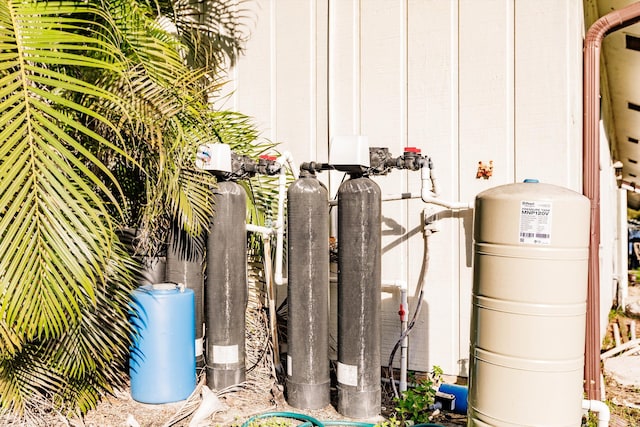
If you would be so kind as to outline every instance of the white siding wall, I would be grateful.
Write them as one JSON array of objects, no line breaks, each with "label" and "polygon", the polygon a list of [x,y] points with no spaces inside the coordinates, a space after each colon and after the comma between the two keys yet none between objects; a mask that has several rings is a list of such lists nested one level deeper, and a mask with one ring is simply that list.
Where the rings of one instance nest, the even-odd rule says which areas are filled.
[{"label": "white siding wall", "polygon": [[[417,146],[434,161],[443,200],[473,202],[475,195],[488,188],[531,178],[581,191],[581,98],[583,17],[581,0],[258,0],[248,3],[255,8],[256,22],[246,53],[233,71],[233,95],[227,106],[254,117],[267,138],[281,143],[281,147],[292,152],[297,161],[327,161],[330,138],[337,135],[367,134],[371,146],[386,146],[397,157],[405,146]],[[450,374],[466,375],[468,352],[471,285],[472,212],[441,211],[440,231],[429,239],[430,261],[423,312],[410,341],[410,369],[427,370],[437,364]],[[383,212],[383,280],[404,280],[409,283],[411,308],[415,306],[414,292],[420,276],[423,248],[420,214],[425,205],[416,200],[384,203]],[[397,321],[398,296],[383,293],[383,364],[400,330]],[[396,172],[377,179],[384,194],[420,190],[419,173]],[[478,162],[494,161],[494,175],[489,179],[475,179]],[[343,176],[323,173],[321,177],[334,195]]]}]

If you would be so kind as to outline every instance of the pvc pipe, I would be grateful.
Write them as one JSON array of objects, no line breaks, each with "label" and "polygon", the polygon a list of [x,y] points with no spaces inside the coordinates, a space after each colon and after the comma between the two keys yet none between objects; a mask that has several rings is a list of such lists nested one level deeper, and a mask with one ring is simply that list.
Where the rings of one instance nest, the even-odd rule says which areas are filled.
[{"label": "pvc pipe", "polygon": [[422,192],[421,197],[423,202],[428,203],[434,204],[440,206],[453,210],[465,210],[474,208],[472,203],[446,201],[438,198],[437,195],[429,191],[427,192]]},{"label": "pvc pipe", "polygon": [[400,370],[399,391],[402,392],[406,391],[408,387],[407,379],[408,367],[408,336],[406,332],[408,325],[408,313],[409,309],[408,304],[408,289],[407,282],[402,280],[398,280],[396,281],[382,281],[382,290],[385,291],[392,289],[399,289],[401,298],[400,310],[399,310],[401,325],[401,335],[404,335],[400,348],[401,352],[400,357]]},{"label": "pvc pipe", "polygon": [[276,368],[280,368],[280,362],[279,343],[277,329],[277,317],[275,301],[276,301],[276,295],[273,283],[271,269],[272,265],[271,254],[271,239],[269,234],[263,234],[264,254],[264,272],[267,289],[269,312],[269,321],[270,333],[272,338],[273,352],[273,358],[275,362]]},{"label": "pvc pipe", "polygon": [[639,345],[640,345],[640,339],[634,339],[636,340],[631,340],[619,346],[605,352],[600,355],[600,359],[603,360],[609,357],[616,355],[616,354],[633,347]]},{"label": "pvc pipe", "polygon": [[382,197],[382,201],[389,201],[413,199],[421,198],[423,202],[438,205],[453,210],[458,210],[473,209],[473,203],[455,202],[447,201],[440,199],[435,186],[435,180],[432,169],[424,167],[421,170],[421,193],[410,193],[412,192],[383,195]]},{"label": "pvc pipe", "polygon": [[470,203],[445,201],[439,198],[438,195],[433,174],[433,169],[423,167],[421,170],[421,198],[424,203],[430,203],[450,209],[472,209],[473,205]]},{"label": "pvc pipe", "polygon": [[252,224],[246,224],[246,230],[249,232],[258,233],[263,235],[263,237],[268,237],[273,234],[275,233],[275,232],[274,228],[270,227],[261,226]]},{"label": "pvc pipe", "polygon": [[[276,235],[276,247],[275,260],[274,283],[277,285],[282,285],[287,284],[287,279],[283,277],[283,255],[284,233],[284,207],[286,195],[286,171],[284,167],[281,167],[278,183],[278,209],[275,227]],[[297,177],[297,172],[293,175]]]},{"label": "pvc pipe", "polygon": [[608,427],[609,422],[610,418],[610,412],[609,408],[606,403],[599,400],[582,400],[582,409],[587,410],[591,412],[596,412],[598,415],[598,427]]},{"label": "pvc pipe", "polygon": [[404,336],[401,346],[400,363],[400,377],[399,390],[401,393],[407,391],[407,382],[408,352],[408,335],[406,334],[407,328],[408,306],[407,289],[406,284],[400,289],[401,295],[401,304],[399,313],[401,322],[401,332]]},{"label": "pvc pipe", "polygon": [[622,180],[619,187],[628,191],[631,191],[635,193],[640,193],[640,187],[636,186],[635,182],[630,182]]},{"label": "pvc pipe", "polygon": [[393,194],[383,195],[382,197],[382,201],[392,201],[399,200],[416,199],[421,197],[421,193],[413,193],[409,192],[407,193],[403,193]]},{"label": "pvc pipe", "polygon": [[289,151],[285,151],[276,159],[276,163],[283,167],[285,163],[288,165],[291,172],[295,180],[299,178],[299,169],[294,161],[293,157]]}]

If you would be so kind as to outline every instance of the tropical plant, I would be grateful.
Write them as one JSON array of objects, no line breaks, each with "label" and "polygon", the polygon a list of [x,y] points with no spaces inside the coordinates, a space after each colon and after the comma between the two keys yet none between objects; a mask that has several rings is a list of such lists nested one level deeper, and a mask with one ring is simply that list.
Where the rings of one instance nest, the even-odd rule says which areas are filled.
[{"label": "tropical plant", "polygon": [[229,142],[236,150],[250,154],[266,149],[256,142],[257,134],[251,120],[240,113],[213,111],[208,101],[219,92],[222,66],[233,61],[243,46],[243,11],[235,2],[219,1],[69,0],[0,0],[0,413],[24,414],[46,401],[63,414],[82,413],[95,406],[102,395],[126,383],[125,367],[131,335],[127,315],[134,262],[117,237],[123,227],[139,228],[141,250],[153,252],[162,244],[169,222],[196,236],[208,222],[213,202],[210,189],[215,179],[194,168],[195,147],[203,143]]},{"label": "tropical plant", "polygon": [[[408,423],[428,423],[431,412],[430,407],[434,402],[436,392],[443,373],[442,369],[438,366],[434,366],[432,370],[427,376],[415,381],[415,386],[403,392],[401,396],[395,400],[395,410],[403,425],[408,425]],[[397,422],[394,417],[393,422]]]}]

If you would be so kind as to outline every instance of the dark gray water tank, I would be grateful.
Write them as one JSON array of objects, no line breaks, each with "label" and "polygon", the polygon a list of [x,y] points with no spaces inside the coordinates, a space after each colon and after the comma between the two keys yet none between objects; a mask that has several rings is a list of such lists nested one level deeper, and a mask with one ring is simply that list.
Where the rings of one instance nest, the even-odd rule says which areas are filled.
[{"label": "dark gray water tank", "polygon": [[288,190],[288,229],[287,233],[288,251],[288,304],[287,341],[288,345],[286,386],[288,404],[296,408],[305,409],[317,409],[327,406],[330,402],[329,339],[328,323],[329,299],[329,209],[327,188],[312,175],[308,174],[291,184]]},{"label": "dark gray water tank", "polygon": [[215,202],[206,248],[206,273],[205,286],[206,374],[208,388],[219,390],[243,382],[245,378],[245,313],[248,298],[247,281],[247,245],[245,220],[246,210],[246,192],[239,184],[229,181],[219,182],[214,192]]},{"label": "dark gray water tank", "polygon": [[346,180],[338,190],[338,359],[337,369],[338,389],[338,411],[345,416],[353,418],[369,418],[379,415],[381,410],[380,315],[381,281],[381,192],[379,186],[366,176]]}]

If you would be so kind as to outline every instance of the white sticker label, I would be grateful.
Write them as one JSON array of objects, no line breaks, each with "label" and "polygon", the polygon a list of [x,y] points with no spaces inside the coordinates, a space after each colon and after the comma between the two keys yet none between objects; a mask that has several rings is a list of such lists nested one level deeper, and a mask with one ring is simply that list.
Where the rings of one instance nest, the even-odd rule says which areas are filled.
[{"label": "white sticker label", "polygon": [[337,365],[337,378],[338,382],[345,385],[354,386],[358,386],[358,367],[355,365],[349,365],[338,362]]},{"label": "white sticker label", "polygon": [[287,374],[290,378],[292,375],[292,357],[289,355],[287,355]]},{"label": "white sticker label", "polygon": [[551,235],[552,203],[547,201],[521,201],[520,211],[519,242],[523,243],[541,245],[549,245],[551,242]]},{"label": "white sticker label", "polygon": [[202,338],[199,338],[195,340],[195,356],[197,357],[202,356],[204,351],[203,346],[204,348],[204,342]]},{"label": "white sticker label", "polygon": [[213,363],[220,364],[231,364],[238,363],[239,361],[238,345],[221,346],[217,345],[212,345],[213,355]]}]

